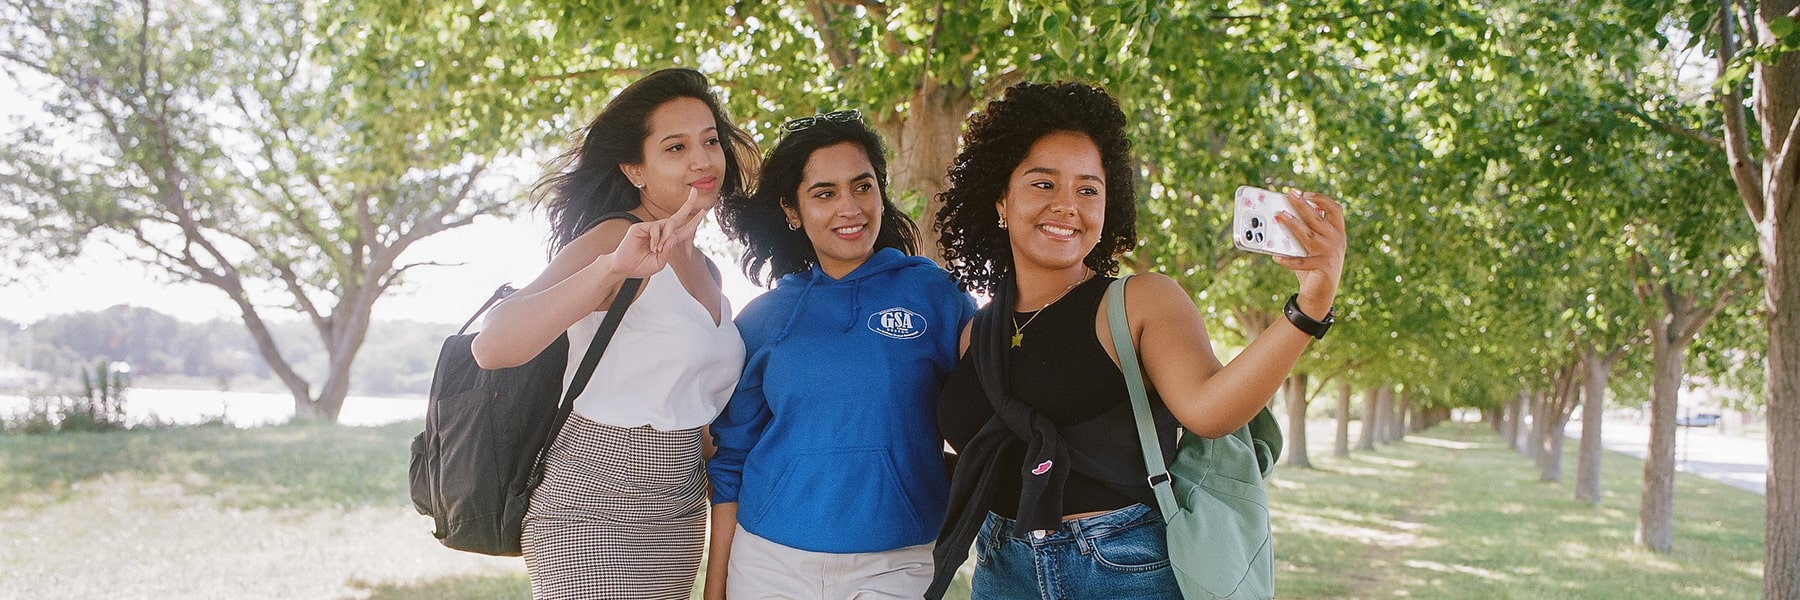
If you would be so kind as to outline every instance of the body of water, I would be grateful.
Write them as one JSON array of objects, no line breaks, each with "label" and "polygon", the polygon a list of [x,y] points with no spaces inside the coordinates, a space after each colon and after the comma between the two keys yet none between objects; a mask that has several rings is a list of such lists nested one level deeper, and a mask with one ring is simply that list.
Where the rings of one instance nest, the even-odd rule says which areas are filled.
[{"label": "body of water", "polygon": [[[294,416],[294,400],[290,394],[274,393],[142,388],[128,388],[124,404],[128,425],[157,420],[179,424],[194,424],[220,417],[234,426],[245,427],[283,423]],[[340,414],[339,423],[347,425],[380,425],[406,420],[423,419],[428,401],[424,398],[390,398],[349,396]],[[26,412],[30,401],[22,396],[0,395],[0,414],[11,420]]]}]

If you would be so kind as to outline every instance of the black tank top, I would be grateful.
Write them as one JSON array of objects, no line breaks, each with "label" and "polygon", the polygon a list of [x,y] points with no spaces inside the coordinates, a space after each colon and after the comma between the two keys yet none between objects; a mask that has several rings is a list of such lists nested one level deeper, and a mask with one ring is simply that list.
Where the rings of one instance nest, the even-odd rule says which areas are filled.
[{"label": "black tank top", "polygon": [[[1129,395],[1123,375],[1098,338],[1095,322],[1100,317],[1106,290],[1113,278],[1095,277],[1083,283],[1033,317],[1033,313],[1014,313],[1016,324],[1027,324],[1021,346],[1009,348],[1008,388],[1013,395],[1061,427],[1077,424],[1126,405],[1123,410],[1129,411]],[[939,399],[938,413],[941,431],[952,448],[960,450],[994,413],[981,389],[971,353],[963,355]],[[1115,489],[1076,470],[1070,473],[1064,488],[1063,512],[1069,514],[1111,510],[1139,503],[1156,506],[1147,481],[1127,489]],[[991,510],[1004,517],[1014,518],[1020,492],[1019,468],[1002,468]],[[1149,399],[1165,458],[1173,458],[1177,422],[1154,391]],[[1134,440],[1128,453],[1104,457],[1107,463],[1137,472],[1143,471],[1143,459]],[[1016,454],[998,458],[1005,464],[1017,464],[1023,459]],[[1137,431],[1127,428],[1117,434],[1135,440]]]}]

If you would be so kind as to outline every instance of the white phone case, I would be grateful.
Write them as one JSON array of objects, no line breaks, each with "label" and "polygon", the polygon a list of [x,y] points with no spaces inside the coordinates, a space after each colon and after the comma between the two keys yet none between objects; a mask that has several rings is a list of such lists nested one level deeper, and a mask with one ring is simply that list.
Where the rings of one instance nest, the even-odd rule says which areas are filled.
[{"label": "white phone case", "polygon": [[1308,255],[1286,227],[1275,220],[1275,215],[1283,211],[1298,215],[1285,194],[1249,186],[1240,186],[1235,192],[1233,235],[1234,244],[1237,248],[1251,252],[1294,257],[1303,257]]}]

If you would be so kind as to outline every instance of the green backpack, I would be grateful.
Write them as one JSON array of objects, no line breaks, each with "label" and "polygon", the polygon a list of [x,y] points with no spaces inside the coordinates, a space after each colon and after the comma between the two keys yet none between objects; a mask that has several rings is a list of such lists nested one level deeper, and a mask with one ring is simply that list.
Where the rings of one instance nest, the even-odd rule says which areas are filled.
[{"label": "green backpack", "polygon": [[1190,600],[1237,599],[1266,599],[1274,597],[1272,534],[1264,484],[1281,452],[1282,436],[1276,419],[1266,406],[1249,423],[1228,435],[1216,439],[1180,432],[1175,460],[1165,469],[1125,311],[1124,290],[1128,276],[1117,279],[1107,291],[1108,320],[1131,399],[1149,479],[1167,526],[1168,557],[1184,597]]}]

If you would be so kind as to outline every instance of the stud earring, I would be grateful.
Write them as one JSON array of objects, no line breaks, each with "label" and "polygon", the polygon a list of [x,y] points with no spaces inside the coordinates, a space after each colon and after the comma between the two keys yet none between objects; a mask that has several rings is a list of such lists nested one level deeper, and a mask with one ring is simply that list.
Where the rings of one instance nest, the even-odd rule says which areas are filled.
[{"label": "stud earring", "polygon": [[641,183],[636,183],[635,186],[636,188],[640,189],[640,190],[645,188],[645,184]]}]

